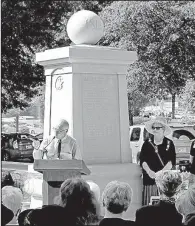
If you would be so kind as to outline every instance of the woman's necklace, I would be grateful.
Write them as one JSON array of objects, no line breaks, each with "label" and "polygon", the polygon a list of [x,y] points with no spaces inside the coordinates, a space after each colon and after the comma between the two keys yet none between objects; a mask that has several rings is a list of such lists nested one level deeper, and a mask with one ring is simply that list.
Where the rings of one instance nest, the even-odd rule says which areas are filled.
[{"label": "woman's necklace", "polygon": [[161,197],[160,199],[161,201],[174,204],[176,199],[174,198],[176,197],[170,197],[172,198],[168,197]]}]

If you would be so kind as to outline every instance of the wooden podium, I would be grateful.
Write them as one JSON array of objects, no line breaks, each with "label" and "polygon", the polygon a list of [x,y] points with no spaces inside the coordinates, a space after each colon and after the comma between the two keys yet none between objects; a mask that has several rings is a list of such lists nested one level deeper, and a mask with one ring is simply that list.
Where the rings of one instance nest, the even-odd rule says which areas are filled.
[{"label": "wooden podium", "polygon": [[81,177],[82,174],[86,175],[90,175],[90,171],[85,164],[83,160],[45,160],[41,159],[39,160],[35,160],[34,163],[34,170],[43,173],[43,182],[42,189],[43,201],[43,205],[47,205],[54,204],[59,195],[59,189],[64,180],[68,178],[75,177]]}]

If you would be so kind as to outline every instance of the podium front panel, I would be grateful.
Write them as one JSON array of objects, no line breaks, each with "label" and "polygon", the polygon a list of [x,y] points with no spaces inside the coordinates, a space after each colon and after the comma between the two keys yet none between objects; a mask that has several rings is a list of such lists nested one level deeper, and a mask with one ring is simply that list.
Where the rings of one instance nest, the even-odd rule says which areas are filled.
[{"label": "podium front panel", "polygon": [[[43,174],[43,178],[50,178],[51,180],[48,181],[44,179],[43,182],[42,192],[43,194],[43,205],[45,205],[58,204],[59,196],[59,192],[61,184],[67,179],[70,178],[77,177],[81,177],[81,175],[79,171],[75,170],[67,170],[65,171],[61,171],[59,175],[57,171],[56,170],[55,174],[53,170],[52,173],[52,179],[50,174],[51,172],[46,172],[46,170]],[[63,172],[63,176],[62,174]],[[55,177],[56,176],[58,177]]]}]

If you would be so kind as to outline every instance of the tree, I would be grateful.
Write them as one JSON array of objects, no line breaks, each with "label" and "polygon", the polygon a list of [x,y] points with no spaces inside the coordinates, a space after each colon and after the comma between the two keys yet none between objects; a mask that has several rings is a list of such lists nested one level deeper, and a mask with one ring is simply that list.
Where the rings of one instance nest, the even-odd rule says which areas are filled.
[{"label": "tree", "polygon": [[37,92],[36,86],[42,84],[44,80],[43,72],[43,68],[35,63],[34,62],[34,54],[36,50],[44,49],[53,45],[54,41],[51,31],[59,27],[58,22],[60,21],[63,11],[62,9],[57,12],[58,7],[62,1],[57,4],[51,1],[30,1],[32,0],[24,1],[12,1],[4,0],[2,3],[2,82],[2,111],[4,112],[14,106],[23,108],[27,106],[29,99],[33,97]]},{"label": "tree", "polygon": [[185,85],[187,79],[195,79],[194,72],[195,74],[195,3],[192,1],[164,1],[134,2],[121,1],[117,2],[114,2],[102,11],[101,15],[104,19],[106,26],[106,32],[105,37],[101,41],[103,45],[108,45],[120,47],[129,50],[136,50],[138,54],[138,60],[134,65],[135,69],[133,73],[138,77],[140,82],[138,88],[141,93],[145,94],[161,96],[171,94],[173,103],[173,116],[174,118],[175,95],[178,94]]},{"label": "tree", "polygon": [[1,15],[2,22],[2,63],[1,61],[2,69],[2,81],[1,79],[2,91],[1,108],[4,113],[9,109],[14,107],[23,109],[28,106],[31,98],[38,93],[37,87],[41,86],[44,82],[44,78],[43,67],[35,63],[35,53],[49,48],[53,48],[63,46],[70,45],[71,41],[69,39],[65,30],[66,24],[71,15],[75,12],[81,9],[86,9],[91,10],[97,13],[101,11],[103,7],[108,5],[113,1],[68,1],[60,0],[56,1],[42,0],[24,0],[26,1],[16,0],[12,1],[6,0],[2,0],[2,17]]},{"label": "tree", "polygon": [[136,69],[134,65],[135,64],[131,64],[128,70],[127,82],[128,81],[127,85],[128,99],[129,120],[130,125],[133,125],[133,116],[135,116],[139,115],[141,109],[143,109],[149,101],[149,100],[148,96],[139,91],[139,81],[140,83],[138,76],[136,76]]},{"label": "tree", "polygon": [[187,81],[185,86],[180,94],[180,102],[183,108],[184,110],[185,108],[185,113],[186,115],[188,111],[193,111],[195,114],[195,81],[191,80],[189,80]]},{"label": "tree", "polygon": [[28,104],[28,107],[24,108],[23,110],[19,108],[16,108],[8,109],[7,112],[2,114],[2,117],[16,117],[16,125],[18,122],[18,124],[20,123],[19,118],[19,116],[32,116],[36,119],[40,119],[40,122],[43,123],[44,115],[44,108],[45,90],[45,86],[40,86],[42,87],[37,88],[38,92],[31,100]]}]

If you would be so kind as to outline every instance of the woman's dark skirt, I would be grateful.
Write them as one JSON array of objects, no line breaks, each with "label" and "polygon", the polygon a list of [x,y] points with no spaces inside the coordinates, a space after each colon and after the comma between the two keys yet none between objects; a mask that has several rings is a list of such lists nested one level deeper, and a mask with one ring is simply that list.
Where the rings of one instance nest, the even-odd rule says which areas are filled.
[{"label": "woman's dark skirt", "polygon": [[189,187],[193,185],[195,185],[195,174],[190,174],[189,179]]},{"label": "woman's dark skirt", "polygon": [[159,194],[158,189],[156,185],[145,185],[143,186],[142,199],[142,205],[149,205],[151,197],[152,196],[159,196]]}]

